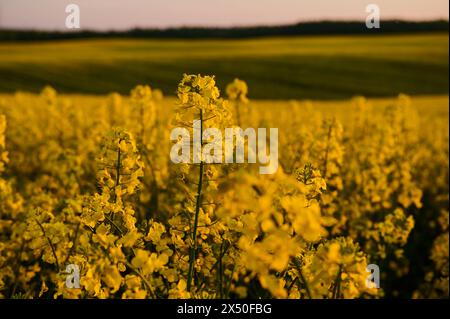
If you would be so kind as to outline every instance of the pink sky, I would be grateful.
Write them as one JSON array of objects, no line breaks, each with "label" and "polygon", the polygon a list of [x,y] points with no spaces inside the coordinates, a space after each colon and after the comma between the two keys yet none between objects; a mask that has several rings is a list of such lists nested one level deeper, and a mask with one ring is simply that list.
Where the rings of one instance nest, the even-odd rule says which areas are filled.
[{"label": "pink sky", "polygon": [[64,29],[64,22],[66,17],[65,6],[71,3],[79,4],[81,12],[81,29],[126,29],[138,27],[207,26],[267,25],[295,23],[295,22],[325,19],[351,20],[365,20],[366,15],[365,7],[372,2],[380,7],[382,20],[396,18],[416,20],[449,19],[449,0],[66,0],[0,0],[0,28]]}]

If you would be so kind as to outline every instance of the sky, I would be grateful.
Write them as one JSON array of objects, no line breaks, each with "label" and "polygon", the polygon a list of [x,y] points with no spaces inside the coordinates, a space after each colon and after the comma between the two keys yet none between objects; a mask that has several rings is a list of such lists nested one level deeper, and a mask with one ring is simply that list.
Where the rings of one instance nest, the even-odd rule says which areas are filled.
[{"label": "sky", "polygon": [[185,26],[215,26],[220,27],[287,24],[306,21],[330,19],[337,20],[365,20],[367,14],[365,10],[367,5],[373,3],[379,6],[382,20],[396,18],[414,20],[449,19],[449,0],[0,0],[0,28],[34,29],[49,30],[64,30],[67,13],[64,11],[67,5],[73,3],[78,5],[80,9],[80,29],[110,30],[123,30],[136,27],[147,28],[161,28]]}]

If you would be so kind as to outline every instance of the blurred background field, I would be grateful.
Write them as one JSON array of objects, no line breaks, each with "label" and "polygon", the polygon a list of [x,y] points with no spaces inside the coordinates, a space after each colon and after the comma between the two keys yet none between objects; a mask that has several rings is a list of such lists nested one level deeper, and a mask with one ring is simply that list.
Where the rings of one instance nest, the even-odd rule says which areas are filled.
[{"label": "blurred background field", "polygon": [[449,42],[448,33],[423,33],[396,35],[347,35],[258,38],[251,39],[189,40],[163,39],[86,39],[39,42],[0,42],[0,92],[22,90],[37,92],[48,83],[63,93],[103,94],[114,91],[126,95],[136,84],[147,84],[161,88],[165,95],[174,95],[175,85],[184,73],[215,74],[220,88],[236,77],[246,80],[251,89],[248,96],[258,99],[345,99],[357,95],[372,97],[391,97],[402,93],[413,95],[448,94],[448,54]]},{"label": "blurred background field", "polygon": [[[294,113],[296,108],[303,109],[309,105],[326,117],[334,117],[344,123],[349,121],[352,115],[348,110],[352,110],[355,105],[354,100],[350,99],[344,100],[298,100],[294,99],[282,100],[272,100],[268,99],[260,100],[256,99],[249,102],[249,107],[258,111],[263,116],[267,116],[276,122],[276,115],[281,113],[285,114]],[[433,119],[440,118],[448,123],[449,109],[449,95],[431,95],[429,96],[416,96],[412,97],[412,107],[422,119]],[[107,96],[103,95],[79,94],[62,94],[58,97],[68,105],[83,105],[83,108],[107,107],[110,102]],[[177,104],[177,100],[175,97],[167,96],[158,102],[159,108],[159,115],[167,119],[171,117],[174,109]],[[18,92],[14,94],[6,93],[0,93],[0,104],[7,105],[16,98],[20,99],[25,98],[30,101],[37,96],[28,92]],[[368,98],[367,102],[375,108],[383,108],[388,107],[394,103],[396,97],[391,98]],[[123,96],[124,102],[128,101],[127,97]]]}]

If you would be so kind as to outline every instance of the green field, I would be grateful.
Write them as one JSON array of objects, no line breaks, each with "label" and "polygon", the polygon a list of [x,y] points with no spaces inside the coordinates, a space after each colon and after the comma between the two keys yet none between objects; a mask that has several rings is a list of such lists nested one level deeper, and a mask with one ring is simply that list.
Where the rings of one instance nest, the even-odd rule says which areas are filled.
[{"label": "green field", "polygon": [[79,40],[44,42],[0,43],[0,92],[12,92],[17,90],[38,91],[48,83],[61,92],[99,94],[115,91],[126,94],[134,85],[144,83],[162,89],[165,94],[172,95],[183,73],[215,74],[221,88],[235,77],[243,78],[250,86],[250,98],[279,99],[340,99],[358,95],[373,97],[394,96],[401,92],[413,95],[448,94],[449,76],[448,54],[449,42],[448,33],[442,34],[364,36],[346,36],[296,37],[232,40]]}]

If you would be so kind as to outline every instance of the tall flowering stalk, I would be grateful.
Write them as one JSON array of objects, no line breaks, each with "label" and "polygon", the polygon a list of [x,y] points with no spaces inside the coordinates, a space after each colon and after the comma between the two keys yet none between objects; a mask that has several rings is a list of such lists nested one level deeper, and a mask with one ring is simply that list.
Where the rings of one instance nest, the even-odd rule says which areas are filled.
[{"label": "tall flowering stalk", "polygon": [[178,87],[177,95],[178,93],[179,104],[174,122],[179,127],[183,127],[187,129],[199,138],[199,145],[194,145],[194,149],[191,162],[198,163],[198,173],[196,183],[191,181],[188,176],[192,165],[182,165],[180,175],[185,184],[195,183],[196,185],[196,192],[190,197],[191,201],[186,207],[186,211],[194,213],[190,223],[190,234],[189,265],[187,279],[187,290],[190,291],[195,271],[195,264],[198,244],[197,235],[200,214],[203,211],[202,206],[203,194],[205,190],[204,184],[206,178],[208,182],[207,188],[217,188],[213,179],[215,169],[206,169],[207,162],[204,157],[211,154],[203,154],[203,146],[207,141],[203,133],[207,127],[218,128],[224,128],[230,116],[227,107],[226,102],[220,99],[220,95],[219,90],[216,86],[214,78],[210,76],[192,75],[184,75]]},{"label": "tall flowering stalk", "polygon": [[98,184],[102,188],[102,192],[110,195],[114,203],[121,202],[124,195],[133,194],[140,184],[139,178],[143,176],[143,164],[138,153],[136,144],[131,134],[121,129],[114,129],[108,133],[103,142],[102,151],[98,159],[99,170],[98,173]]}]

